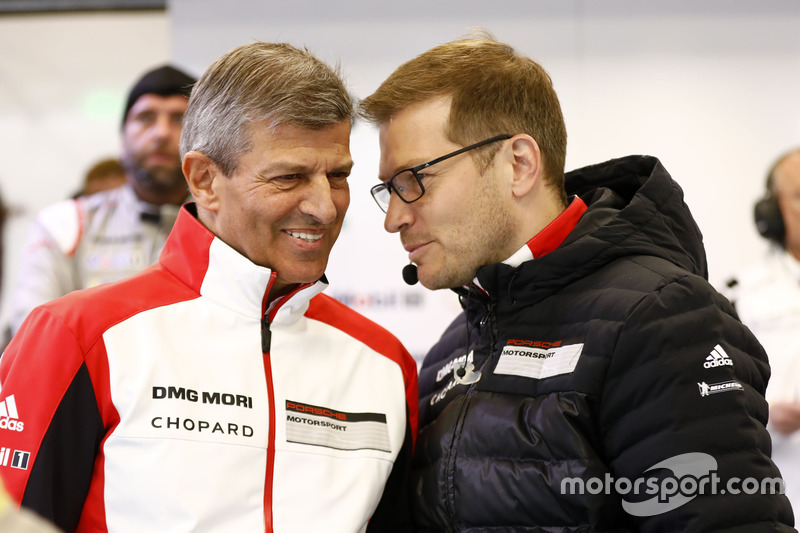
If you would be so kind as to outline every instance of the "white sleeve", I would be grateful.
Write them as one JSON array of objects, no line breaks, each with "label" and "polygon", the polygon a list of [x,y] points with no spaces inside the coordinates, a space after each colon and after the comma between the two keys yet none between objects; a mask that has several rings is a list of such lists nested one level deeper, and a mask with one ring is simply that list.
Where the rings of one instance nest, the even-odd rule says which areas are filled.
[{"label": "white sleeve", "polygon": [[13,291],[9,321],[12,334],[16,333],[29,312],[37,306],[79,288],[75,280],[73,258],[75,250],[80,240],[82,231],[81,209],[77,201],[69,200],[48,206],[38,214],[32,223],[22,250],[16,285]]}]

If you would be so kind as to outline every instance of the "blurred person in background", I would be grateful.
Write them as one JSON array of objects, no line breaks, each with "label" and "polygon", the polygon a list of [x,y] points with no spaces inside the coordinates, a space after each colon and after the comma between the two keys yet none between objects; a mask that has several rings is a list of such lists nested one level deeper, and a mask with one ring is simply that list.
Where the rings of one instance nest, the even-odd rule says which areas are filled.
[{"label": "blurred person in background", "polygon": [[3,253],[5,240],[4,235],[5,226],[8,216],[9,210],[6,205],[1,192],[0,193],[0,292],[2,289],[3,275],[4,271],[3,267],[4,263],[4,255]]},{"label": "blurred person in background", "polygon": [[765,195],[756,203],[754,211],[756,226],[760,234],[771,242],[765,254],[728,281],[725,293],[733,303],[743,323],[749,327],[763,345],[768,355],[772,374],[766,393],[769,409],[769,428],[773,443],[772,457],[781,472],[786,485],[786,491],[796,514],[800,511],[800,418],[800,148],[796,148],[779,157],[768,172]]},{"label": "blurred person in background", "polygon": [[189,196],[180,165],[179,147],[182,119],[194,78],[170,65],[154,68],[137,80],[129,92],[122,118],[121,163],[125,173],[126,185],[103,192],[57,203],[44,209],[35,217],[22,250],[16,283],[12,296],[9,323],[13,335],[29,312],[38,305],[73,291],[126,277],[155,262],[174,223],[180,206]]},{"label": "blurred person in background", "polygon": [[97,162],[90,167],[85,176],[80,189],[71,197],[75,199],[81,196],[86,196],[116,188],[124,185],[127,181],[125,169],[117,158],[107,158]]},{"label": "blurred person in background", "polygon": [[[9,209],[6,205],[2,195],[0,192],[0,296],[2,293],[4,278],[4,259],[5,237],[5,226],[9,213]],[[4,323],[0,323],[0,354],[5,347],[10,337],[10,332],[7,325]]]}]

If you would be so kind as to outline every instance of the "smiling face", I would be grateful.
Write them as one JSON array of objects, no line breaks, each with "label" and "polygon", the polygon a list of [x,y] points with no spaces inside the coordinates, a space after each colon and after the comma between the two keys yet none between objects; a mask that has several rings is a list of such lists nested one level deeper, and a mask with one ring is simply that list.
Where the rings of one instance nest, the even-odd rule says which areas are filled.
[{"label": "smiling face", "polygon": [[[409,259],[417,265],[419,281],[429,289],[450,288],[468,284],[480,266],[504,260],[513,253],[514,226],[510,213],[510,198],[500,177],[502,171],[494,162],[482,175],[470,154],[462,154],[422,170],[425,194],[414,203],[406,204],[392,193],[384,224],[388,232],[399,232],[403,246],[409,253]],[[461,148],[446,137],[445,130],[450,110],[450,98],[438,98],[411,105],[396,114],[380,128],[380,179],[385,182],[400,170],[414,166]]]},{"label": "smiling face", "polygon": [[289,292],[296,284],[315,282],[323,275],[333,245],[338,237],[349,202],[349,186],[347,181],[352,165],[349,148],[350,122],[346,121],[335,125],[316,130],[286,124],[269,131],[264,121],[249,126],[250,150],[240,157],[236,171],[227,177],[211,162],[207,168],[213,177],[207,197],[195,194],[201,210],[201,221],[222,240],[256,264],[270,268],[278,274],[270,298]]}]

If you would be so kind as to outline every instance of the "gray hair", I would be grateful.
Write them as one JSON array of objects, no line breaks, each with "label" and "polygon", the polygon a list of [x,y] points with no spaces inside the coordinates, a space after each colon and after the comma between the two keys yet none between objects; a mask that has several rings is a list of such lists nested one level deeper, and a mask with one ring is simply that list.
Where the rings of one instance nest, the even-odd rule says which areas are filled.
[{"label": "gray hair", "polygon": [[227,176],[236,171],[239,157],[250,149],[249,124],[267,121],[267,127],[273,130],[280,125],[294,125],[316,130],[350,120],[351,125],[354,117],[354,99],[347,91],[338,67],[332,68],[312,55],[308,50],[301,50],[285,43],[254,42],[233,49],[213,63],[194,86],[184,118],[180,146],[181,158],[190,151],[202,152],[218,165]]}]

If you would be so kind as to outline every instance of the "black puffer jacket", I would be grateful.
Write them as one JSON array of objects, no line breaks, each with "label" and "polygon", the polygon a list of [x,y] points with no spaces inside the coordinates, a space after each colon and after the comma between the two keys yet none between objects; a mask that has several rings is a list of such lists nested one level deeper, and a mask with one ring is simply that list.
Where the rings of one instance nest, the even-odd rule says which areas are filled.
[{"label": "black puffer jacket", "polygon": [[[468,311],[454,322],[426,358],[420,376],[420,429],[413,482],[416,518],[421,531],[499,532],[587,532],[591,531],[728,532],[792,531],[792,512],[785,496],[733,494],[727,489],[730,478],[753,478],[743,488],[733,480],[730,488],[751,491],[755,484],[780,475],[769,458],[771,444],[766,430],[767,406],[763,396],[769,373],[766,355],[756,339],[741,325],[729,303],[709,285],[701,234],[684,203],[682,192],[656,158],[633,156],[578,170],[567,175],[567,193],[580,196],[589,207],[575,229],[555,251],[515,268],[499,263],[481,268],[476,277],[489,296],[474,288],[461,299]],[[472,384],[458,384],[453,377],[468,356],[477,370],[461,377]],[[675,483],[683,483],[685,496],[669,494]],[[659,502],[655,489],[666,490]]]}]

